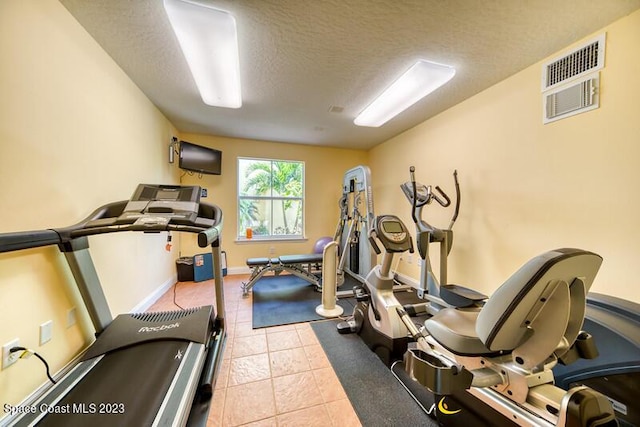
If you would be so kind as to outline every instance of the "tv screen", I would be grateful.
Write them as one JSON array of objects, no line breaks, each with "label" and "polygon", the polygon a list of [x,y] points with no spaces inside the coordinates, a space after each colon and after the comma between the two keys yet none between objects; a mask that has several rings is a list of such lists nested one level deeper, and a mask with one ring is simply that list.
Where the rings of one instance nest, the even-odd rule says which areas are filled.
[{"label": "tv screen", "polygon": [[222,156],[222,152],[218,150],[193,144],[185,141],[180,141],[179,160],[179,166],[181,169],[205,174],[221,175]]}]

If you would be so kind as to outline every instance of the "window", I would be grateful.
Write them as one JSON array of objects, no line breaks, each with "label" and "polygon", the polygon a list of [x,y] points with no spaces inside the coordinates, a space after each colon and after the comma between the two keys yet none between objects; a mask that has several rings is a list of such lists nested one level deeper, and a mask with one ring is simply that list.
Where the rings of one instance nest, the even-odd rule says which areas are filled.
[{"label": "window", "polygon": [[299,161],[290,161],[259,159],[238,158],[238,238],[244,238],[249,227],[254,238],[283,238],[290,237],[299,238],[303,236],[304,169],[304,163]]}]

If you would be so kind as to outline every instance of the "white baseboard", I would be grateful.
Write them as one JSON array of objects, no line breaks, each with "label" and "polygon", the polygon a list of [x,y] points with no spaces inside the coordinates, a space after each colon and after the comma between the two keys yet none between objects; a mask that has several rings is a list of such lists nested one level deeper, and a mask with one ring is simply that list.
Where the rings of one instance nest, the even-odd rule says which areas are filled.
[{"label": "white baseboard", "polygon": [[[134,307],[129,311],[133,313],[143,312],[153,305],[159,298],[177,282],[177,275],[174,275],[166,281],[152,293]],[[417,289],[419,284],[419,282],[413,278],[400,273],[395,273],[396,279],[402,283]],[[227,267],[227,275],[245,275],[251,273],[251,269],[245,265],[240,267]]]},{"label": "white baseboard", "polygon": [[[395,275],[396,279],[402,283],[410,286],[417,289],[419,288],[419,281],[409,276],[396,272]],[[238,267],[227,267],[227,275],[236,275],[251,274],[251,269],[247,266],[242,266]]]},{"label": "white baseboard", "polygon": [[399,273],[395,272],[395,278],[402,283],[410,286],[416,289],[420,288],[419,287],[419,281],[409,276]]},{"label": "white baseboard", "polygon": [[251,269],[247,266],[242,266],[244,267],[228,267],[227,270],[227,274],[230,275],[236,275],[249,274],[251,273]]},{"label": "white baseboard", "polygon": [[[174,275],[166,281],[153,292],[129,311],[132,313],[144,312],[150,307],[176,283],[177,283],[177,275]],[[251,268],[244,266],[246,267],[233,267],[227,268],[227,275],[236,275],[251,274]]]},{"label": "white baseboard", "polygon": [[168,290],[177,282],[177,275],[174,275],[166,281],[159,287],[133,308],[132,308],[130,312],[135,313],[144,312],[150,307]]}]

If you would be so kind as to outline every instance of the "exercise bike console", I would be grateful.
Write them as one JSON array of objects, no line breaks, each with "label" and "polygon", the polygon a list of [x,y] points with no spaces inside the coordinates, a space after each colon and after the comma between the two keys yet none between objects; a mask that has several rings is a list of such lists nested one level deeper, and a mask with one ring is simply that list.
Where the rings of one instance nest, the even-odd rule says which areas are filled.
[{"label": "exercise bike console", "polygon": [[414,252],[412,241],[405,225],[400,221],[398,217],[391,215],[386,215],[376,218],[374,229],[370,232],[369,240],[376,253],[380,255],[381,251],[375,240],[376,236],[379,239],[387,253],[401,253],[407,251]]},{"label": "exercise bike console", "polygon": [[401,307],[393,293],[394,278],[391,269],[394,254],[407,251],[414,252],[412,240],[407,228],[397,216],[391,215],[383,215],[376,218],[372,229],[369,234],[369,240],[376,253],[382,253],[377,241],[383,246],[384,250],[381,264],[375,266],[368,274],[363,287],[354,289],[354,294],[359,303],[354,309],[353,319],[342,322],[336,326],[340,333],[358,333],[371,350],[375,352],[383,362],[389,365],[395,360],[399,360],[405,352],[408,344],[408,333],[407,329],[398,316],[396,310]]}]

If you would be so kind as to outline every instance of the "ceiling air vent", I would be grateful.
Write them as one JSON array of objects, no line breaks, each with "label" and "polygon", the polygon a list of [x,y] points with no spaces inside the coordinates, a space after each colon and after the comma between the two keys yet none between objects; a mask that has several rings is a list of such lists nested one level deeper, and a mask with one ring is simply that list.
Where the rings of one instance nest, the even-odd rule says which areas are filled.
[{"label": "ceiling air vent", "polygon": [[544,115],[543,120],[544,124],[598,108],[599,104],[599,95],[598,91],[599,83],[599,73],[595,73],[579,80],[548,91],[543,94],[544,104]]},{"label": "ceiling air vent", "polygon": [[543,64],[542,75],[542,92],[574,79],[603,68],[604,64],[605,42],[605,33],[575,49],[571,52],[560,57],[557,57]]}]

